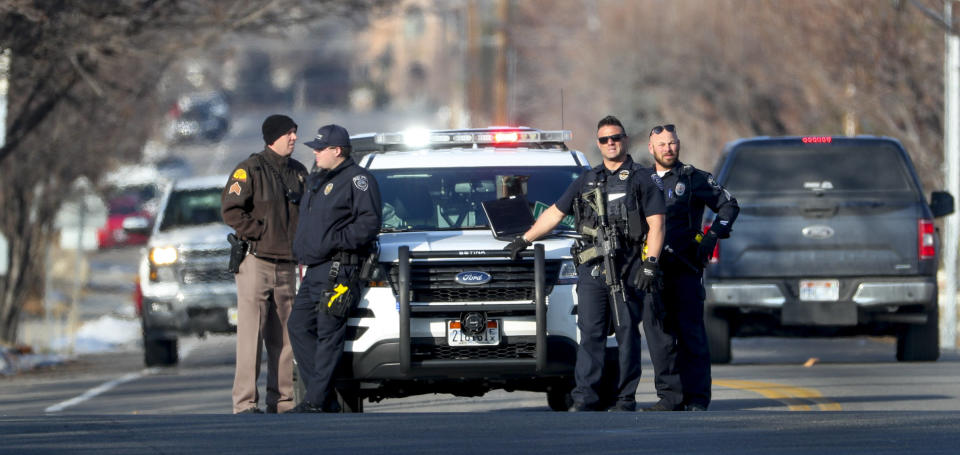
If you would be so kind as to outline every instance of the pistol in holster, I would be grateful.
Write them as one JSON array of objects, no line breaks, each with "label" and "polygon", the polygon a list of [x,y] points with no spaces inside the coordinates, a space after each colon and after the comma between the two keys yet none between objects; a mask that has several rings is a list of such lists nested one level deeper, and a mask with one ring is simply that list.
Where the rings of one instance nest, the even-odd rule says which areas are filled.
[{"label": "pistol in holster", "polygon": [[228,271],[235,274],[239,272],[239,267],[247,253],[249,248],[249,243],[241,239],[234,233],[229,233],[227,239],[230,245],[230,253],[228,267]]}]

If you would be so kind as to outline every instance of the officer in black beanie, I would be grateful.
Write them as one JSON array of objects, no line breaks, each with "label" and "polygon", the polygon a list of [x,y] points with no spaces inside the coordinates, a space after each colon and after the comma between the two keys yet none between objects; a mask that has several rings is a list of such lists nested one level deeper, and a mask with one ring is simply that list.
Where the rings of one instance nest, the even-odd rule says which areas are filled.
[{"label": "officer in black beanie", "polygon": [[284,412],[294,407],[292,374],[293,354],[286,328],[295,295],[296,263],[292,253],[292,247],[299,214],[299,203],[307,173],[305,166],[290,157],[297,139],[297,125],[289,116],[272,114],[263,121],[262,132],[265,145],[262,151],[251,155],[234,169],[222,194],[222,213],[225,223],[234,228],[237,236],[249,244],[248,253],[243,259],[236,275],[238,312],[235,378],[232,395],[234,413],[260,413],[257,381],[260,369],[262,346],[266,345],[268,370],[265,401],[267,412]]}]

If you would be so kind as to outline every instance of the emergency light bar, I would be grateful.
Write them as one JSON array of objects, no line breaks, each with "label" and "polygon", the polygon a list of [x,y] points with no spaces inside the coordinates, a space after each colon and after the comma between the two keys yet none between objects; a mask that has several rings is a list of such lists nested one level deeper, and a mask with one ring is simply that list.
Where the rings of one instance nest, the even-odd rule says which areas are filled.
[{"label": "emergency light bar", "polygon": [[513,130],[507,129],[501,130],[432,132],[414,131],[394,133],[379,133],[374,136],[374,143],[381,145],[427,146],[433,144],[511,144],[557,142],[564,142],[572,139],[572,132],[568,130],[543,131],[520,129]]}]

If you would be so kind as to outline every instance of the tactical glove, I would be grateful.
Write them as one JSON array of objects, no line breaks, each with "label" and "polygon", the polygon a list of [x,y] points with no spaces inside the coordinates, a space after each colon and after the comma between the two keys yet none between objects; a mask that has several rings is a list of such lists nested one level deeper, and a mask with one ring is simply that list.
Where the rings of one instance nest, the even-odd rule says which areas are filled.
[{"label": "tactical glove", "polygon": [[718,241],[718,235],[710,229],[703,237],[699,244],[697,251],[697,258],[701,266],[705,266],[711,257]]},{"label": "tactical glove", "polygon": [[516,260],[520,252],[524,250],[531,245],[531,242],[527,241],[522,235],[518,236],[505,247],[504,248],[505,251],[510,251],[510,260]]},{"label": "tactical glove", "polygon": [[648,257],[637,271],[633,281],[634,286],[638,289],[644,292],[654,292],[662,290],[663,286],[662,275],[659,269],[657,258],[653,257]]}]

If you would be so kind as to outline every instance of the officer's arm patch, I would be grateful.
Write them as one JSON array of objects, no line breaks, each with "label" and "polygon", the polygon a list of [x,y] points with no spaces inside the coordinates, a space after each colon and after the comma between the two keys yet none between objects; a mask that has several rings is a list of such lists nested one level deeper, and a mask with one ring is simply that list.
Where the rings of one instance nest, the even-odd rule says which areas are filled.
[{"label": "officer's arm patch", "polygon": [[241,194],[241,186],[239,182],[234,182],[229,188],[228,193],[230,194],[234,194],[238,196],[242,195]]},{"label": "officer's arm patch", "polygon": [[236,169],[232,176],[232,178],[236,180],[245,182],[247,179],[247,174],[245,170],[241,168],[237,168],[239,169]]},{"label": "officer's arm patch", "polygon": [[662,191],[663,191],[664,187],[663,181],[659,175],[655,173],[652,173],[650,177],[658,188]]},{"label": "officer's arm patch", "polygon": [[354,186],[361,191],[365,191],[369,188],[369,184],[366,176],[362,175],[356,175],[353,179]]}]

